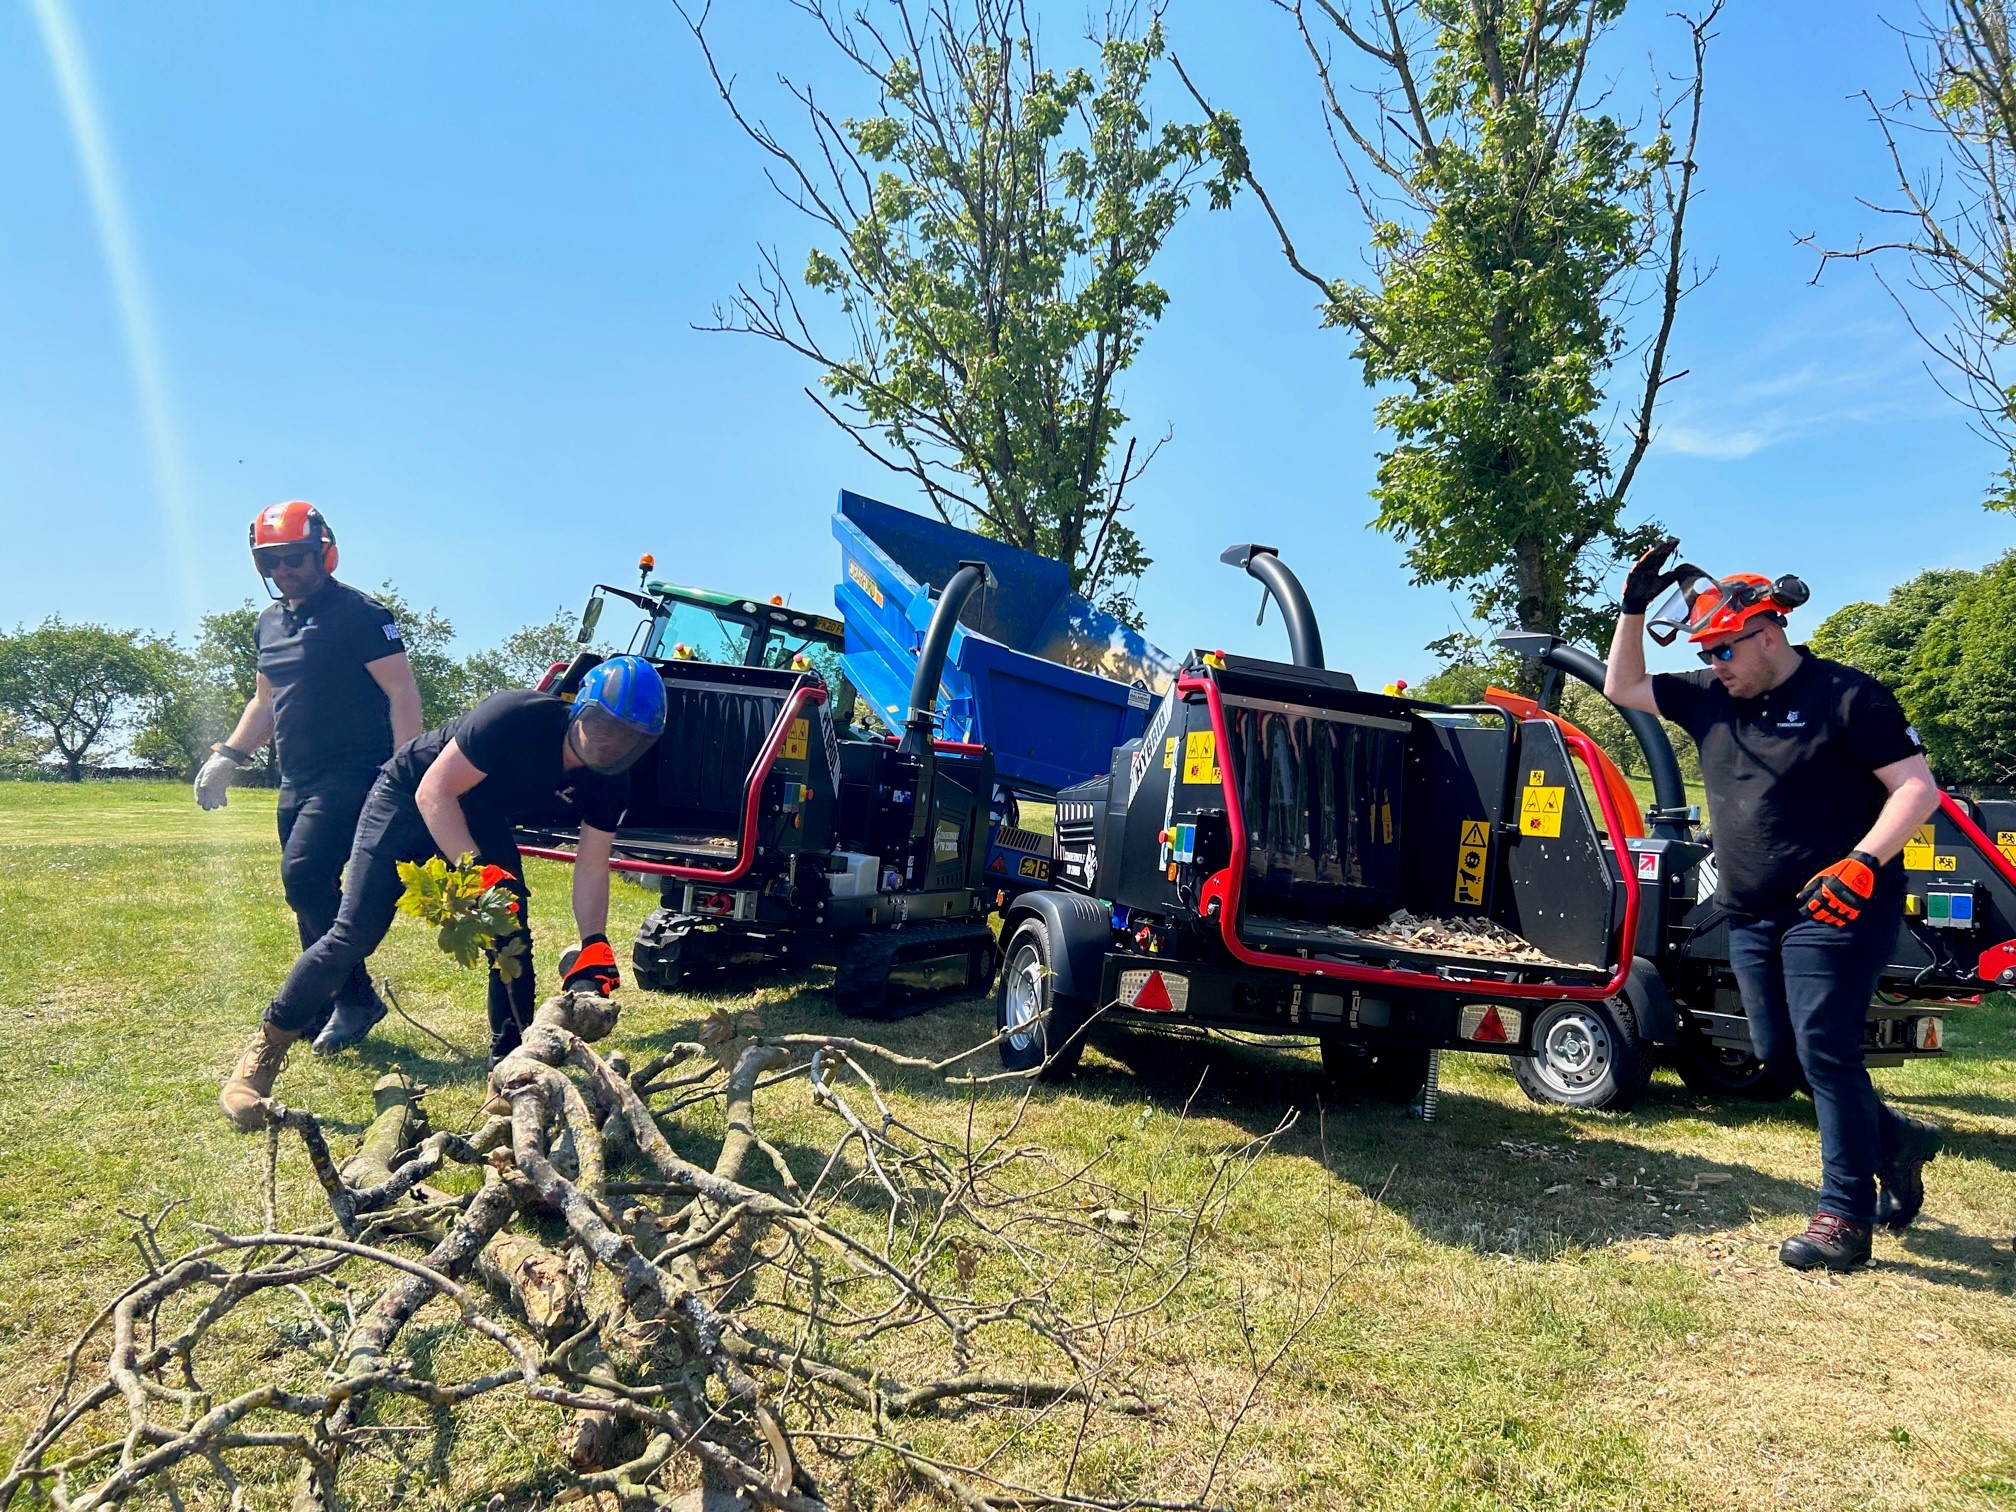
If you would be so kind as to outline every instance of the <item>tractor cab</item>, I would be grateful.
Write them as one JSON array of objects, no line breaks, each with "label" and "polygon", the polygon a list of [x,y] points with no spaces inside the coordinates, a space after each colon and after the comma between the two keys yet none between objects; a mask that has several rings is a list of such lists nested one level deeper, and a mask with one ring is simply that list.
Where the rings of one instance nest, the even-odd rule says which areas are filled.
[{"label": "tractor cab", "polygon": [[596,642],[608,600],[614,597],[643,612],[621,649],[656,660],[801,670],[812,665],[830,678],[845,643],[845,628],[838,619],[790,606],[779,594],[763,599],[674,584],[651,577],[655,559],[648,555],[640,559],[638,588],[633,590],[597,583],[591,591],[575,641],[584,648]]}]

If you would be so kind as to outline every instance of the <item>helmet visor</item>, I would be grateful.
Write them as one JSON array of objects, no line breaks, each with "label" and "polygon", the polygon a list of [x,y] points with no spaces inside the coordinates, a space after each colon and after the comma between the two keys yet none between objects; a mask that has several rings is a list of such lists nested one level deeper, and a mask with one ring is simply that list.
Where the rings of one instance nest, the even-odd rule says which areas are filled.
[{"label": "helmet visor", "polygon": [[567,743],[586,767],[602,775],[618,775],[633,766],[655,742],[655,736],[622,723],[597,704],[577,704],[567,732]]},{"label": "helmet visor", "polygon": [[1708,603],[1720,593],[1716,580],[1695,569],[1686,571],[1676,579],[1671,592],[1649,614],[1646,621],[1647,634],[1660,646],[1670,646],[1679,635],[1690,630],[1696,617],[1697,607]]}]

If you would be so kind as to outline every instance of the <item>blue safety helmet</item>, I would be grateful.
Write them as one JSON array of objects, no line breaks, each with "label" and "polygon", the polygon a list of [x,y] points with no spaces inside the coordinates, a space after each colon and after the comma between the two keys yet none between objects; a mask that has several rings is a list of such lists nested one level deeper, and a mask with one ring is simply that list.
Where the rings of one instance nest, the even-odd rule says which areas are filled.
[{"label": "blue safety helmet", "polygon": [[649,662],[635,655],[620,655],[604,661],[586,672],[575,695],[567,735],[569,745],[589,769],[607,775],[623,772],[636,762],[665,729],[667,704],[663,680]]}]

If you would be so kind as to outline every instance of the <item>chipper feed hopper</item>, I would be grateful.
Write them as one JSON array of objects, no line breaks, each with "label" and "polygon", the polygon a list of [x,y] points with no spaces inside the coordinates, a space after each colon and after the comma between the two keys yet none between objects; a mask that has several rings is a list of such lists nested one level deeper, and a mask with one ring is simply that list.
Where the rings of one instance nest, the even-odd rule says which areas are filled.
[{"label": "chipper feed hopper", "polygon": [[[661,904],[642,924],[631,957],[639,985],[666,991],[716,968],[834,964],[836,1005],[853,1016],[890,1017],[986,988],[998,957],[988,915],[1011,893],[1048,882],[1050,838],[1014,826],[1014,793],[1041,793],[1104,768],[1113,743],[1146,719],[1146,695],[1084,667],[1059,665],[991,638],[989,628],[1080,661],[1101,623],[1134,660],[1108,663],[1149,675],[1158,652],[1039,573],[1056,564],[846,493],[834,526],[842,544],[845,624],[778,605],[649,582],[639,594],[598,585],[581,637],[593,634],[603,594],[629,600],[648,615],[641,648],[666,679],[667,735],[633,774],[631,803],[617,841],[617,867],[659,879]],[[852,729],[832,696],[853,687],[870,700],[888,736]],[[528,853],[570,860],[571,831],[528,826]],[[554,682],[563,695],[598,658],[583,652]],[[1076,743],[1100,741],[1097,763],[1086,761]],[[986,740],[1007,736],[1010,746],[1000,761]]]}]

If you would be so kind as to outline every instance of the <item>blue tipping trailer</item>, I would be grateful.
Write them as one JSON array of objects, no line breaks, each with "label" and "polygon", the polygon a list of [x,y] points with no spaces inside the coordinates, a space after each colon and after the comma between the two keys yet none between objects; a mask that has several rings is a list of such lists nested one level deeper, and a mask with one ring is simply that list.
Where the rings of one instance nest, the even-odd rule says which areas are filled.
[{"label": "blue tipping trailer", "polygon": [[1000,786],[1041,797],[1109,770],[1113,749],[1143,732],[1152,704],[1176,674],[1176,660],[1070,590],[1067,568],[1056,561],[842,490],[832,525],[843,559],[834,599],[846,627],[843,663],[849,681],[892,729],[902,724],[934,600],[963,562],[982,562],[993,583],[967,602],[952,635],[937,702],[940,738],[989,747]]}]

